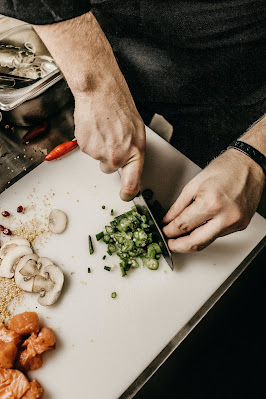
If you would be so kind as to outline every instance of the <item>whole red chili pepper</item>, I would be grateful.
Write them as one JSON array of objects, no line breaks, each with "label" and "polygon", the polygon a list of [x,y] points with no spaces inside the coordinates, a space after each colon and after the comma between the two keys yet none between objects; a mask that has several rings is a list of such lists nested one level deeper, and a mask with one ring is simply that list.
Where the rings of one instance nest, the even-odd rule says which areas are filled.
[{"label": "whole red chili pepper", "polygon": [[43,123],[39,125],[34,127],[29,131],[22,137],[22,142],[24,143],[28,142],[32,140],[36,137],[43,133],[47,130],[49,124],[48,121],[44,121]]},{"label": "whole red chili pepper", "polygon": [[48,153],[44,159],[44,161],[49,161],[57,159],[62,156],[64,155],[78,146],[77,140],[73,140],[61,144],[56,147],[49,153]]}]

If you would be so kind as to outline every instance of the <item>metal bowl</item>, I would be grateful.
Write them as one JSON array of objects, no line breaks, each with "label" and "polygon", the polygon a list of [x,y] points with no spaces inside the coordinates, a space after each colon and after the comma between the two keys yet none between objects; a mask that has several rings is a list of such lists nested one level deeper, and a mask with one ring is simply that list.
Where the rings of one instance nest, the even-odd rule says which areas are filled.
[{"label": "metal bowl", "polygon": [[[40,60],[51,59],[51,56],[41,40],[30,24],[20,24],[0,34],[0,44],[2,52],[0,52],[0,75],[4,84],[0,90],[0,109],[3,115],[3,119],[17,125],[33,125],[55,113],[67,103],[71,97],[71,93],[58,67],[54,64],[47,63],[45,71],[42,68],[42,75],[29,79],[22,76],[17,76],[13,75],[17,64],[17,53],[24,54],[34,54],[34,60]],[[34,50],[28,52],[29,43]],[[47,66],[52,65],[52,72],[47,67]],[[23,69],[16,68],[19,72]]]}]

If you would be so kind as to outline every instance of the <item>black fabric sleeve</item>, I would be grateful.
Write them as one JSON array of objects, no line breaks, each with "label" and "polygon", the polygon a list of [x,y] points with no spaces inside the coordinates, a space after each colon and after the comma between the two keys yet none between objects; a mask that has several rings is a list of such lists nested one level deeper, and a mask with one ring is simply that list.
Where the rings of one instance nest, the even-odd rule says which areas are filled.
[{"label": "black fabric sleeve", "polygon": [[92,8],[89,0],[0,0],[0,14],[18,19],[29,23],[38,25],[47,24],[58,22],[76,17],[86,13]]}]

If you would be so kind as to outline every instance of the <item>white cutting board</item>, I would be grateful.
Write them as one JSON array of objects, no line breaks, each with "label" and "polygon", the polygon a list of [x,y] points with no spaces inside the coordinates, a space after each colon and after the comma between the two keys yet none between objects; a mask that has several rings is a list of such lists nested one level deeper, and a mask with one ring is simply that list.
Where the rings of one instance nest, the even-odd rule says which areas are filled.
[{"label": "white cutting board", "polygon": [[[101,173],[98,162],[76,150],[59,161],[42,164],[11,187],[1,195],[1,210],[11,210],[15,217],[26,222],[35,214],[42,222],[52,208],[59,208],[66,212],[69,219],[68,229],[62,234],[50,236],[35,246],[40,256],[48,256],[63,269],[66,277],[65,289],[58,303],[51,307],[41,307],[33,294],[27,294],[17,311],[31,310],[39,313],[42,324],[52,327],[56,333],[58,341],[56,350],[46,354],[44,366],[30,375],[40,380],[46,390],[45,399],[71,399],[76,398],[117,399],[226,279],[264,236],[266,231],[266,220],[257,213],[246,230],[218,240],[201,253],[174,256],[175,272],[171,271],[163,258],[157,271],[140,268],[132,271],[122,279],[119,266],[110,272],[103,270],[104,265],[118,265],[119,261],[114,255],[103,261],[102,257],[106,249],[105,243],[94,241],[95,254],[89,256],[88,243],[88,233],[94,238],[112,218],[109,213],[112,208],[118,214],[130,209],[132,203],[124,203],[119,199],[120,181],[118,174],[108,175]],[[147,129],[147,153],[143,181],[144,188],[150,187],[154,190],[156,198],[166,207],[172,204],[186,182],[190,180],[200,169],[161,138]],[[36,210],[29,210],[23,215],[16,214],[15,210],[18,205],[28,205],[36,203]],[[117,299],[110,298],[113,291],[117,291]],[[92,274],[86,273],[89,266]]]}]

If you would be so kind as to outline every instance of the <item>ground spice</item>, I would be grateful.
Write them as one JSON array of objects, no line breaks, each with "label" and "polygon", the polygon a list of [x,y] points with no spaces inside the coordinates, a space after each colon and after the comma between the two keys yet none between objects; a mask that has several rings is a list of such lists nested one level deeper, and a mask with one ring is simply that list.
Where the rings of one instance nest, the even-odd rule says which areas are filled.
[{"label": "ground spice", "polygon": [[15,283],[14,279],[4,278],[0,277],[0,321],[6,325],[7,325],[14,312],[16,307],[22,300],[23,296],[23,292]]},{"label": "ground spice", "polygon": [[27,223],[20,221],[17,224],[13,229],[12,232],[14,236],[18,236],[24,238],[30,242],[32,245],[36,239],[49,233],[48,227],[43,226],[43,225],[40,221],[35,218],[30,219],[32,220],[27,221]]}]

